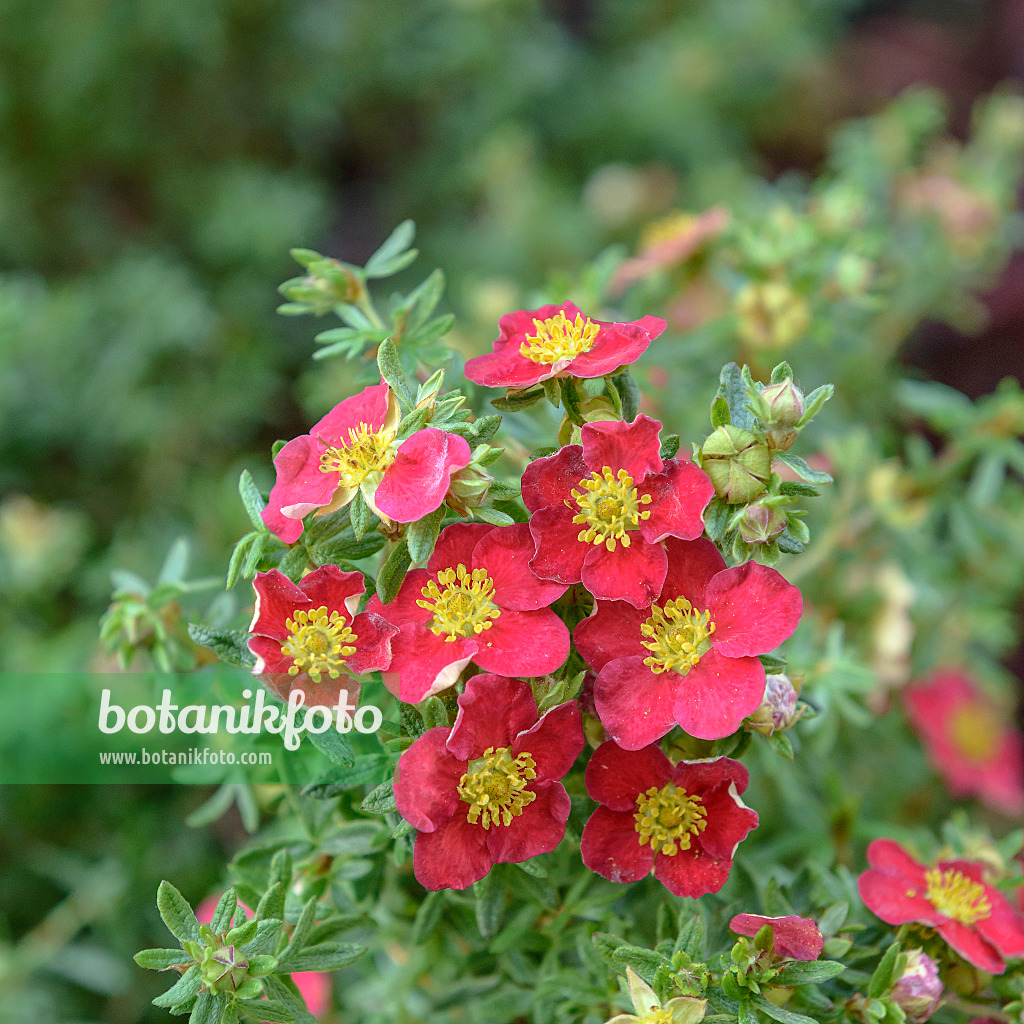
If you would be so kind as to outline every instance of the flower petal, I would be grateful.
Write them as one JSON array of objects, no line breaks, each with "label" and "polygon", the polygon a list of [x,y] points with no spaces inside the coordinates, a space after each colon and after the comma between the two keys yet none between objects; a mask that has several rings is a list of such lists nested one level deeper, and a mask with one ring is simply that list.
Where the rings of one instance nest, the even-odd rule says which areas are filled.
[{"label": "flower petal", "polygon": [[595,598],[603,600],[624,600],[638,608],[648,608],[661,592],[667,572],[668,560],[663,545],[647,543],[638,533],[632,533],[630,547],[618,544],[614,551],[609,551],[604,544],[597,546],[592,545],[586,555],[581,574],[582,583]]},{"label": "flower petal", "polygon": [[581,854],[584,866],[612,882],[627,883],[638,881],[650,872],[654,858],[650,846],[640,844],[632,811],[617,812],[600,805],[585,824],[581,840]]},{"label": "flower petal", "polygon": [[911,895],[914,891],[905,878],[887,871],[873,868],[862,873],[858,879],[858,889],[862,899],[869,910],[886,923],[897,925],[914,922],[935,926],[946,919],[923,896]]},{"label": "flower petal", "polygon": [[529,525],[536,547],[536,554],[529,564],[532,572],[540,578],[566,584],[580,583],[585,559],[589,552],[589,545],[578,541],[580,526],[573,522],[573,512],[565,506],[544,507],[533,513]]},{"label": "flower petal", "polygon": [[605,742],[599,746],[589,760],[585,773],[585,782],[588,793],[593,799],[615,811],[628,811],[632,814],[637,808],[637,797],[652,787],[663,788],[672,778],[672,764],[655,743],[637,750],[626,750],[613,742]]},{"label": "flower petal", "polygon": [[467,769],[466,761],[453,754],[446,745],[449,733],[448,728],[433,728],[422,734],[399,758],[394,780],[394,792],[396,807],[404,819],[422,832],[432,832],[458,812],[462,802],[456,789]]},{"label": "flower petal", "polygon": [[350,627],[357,637],[355,642],[356,652],[345,659],[345,667],[354,674],[387,670],[391,661],[391,641],[401,630],[376,614],[365,612],[356,616]]},{"label": "flower petal", "polygon": [[681,850],[672,856],[659,852],[654,859],[654,875],[674,895],[694,898],[719,891],[727,879],[731,865],[731,860],[718,859],[709,854],[696,843],[688,850]]},{"label": "flower petal", "polygon": [[512,748],[513,756],[526,751],[534,758],[538,780],[559,780],[566,775],[583,749],[585,742],[582,726],[582,717],[577,703],[572,701],[554,707],[544,714],[532,727],[515,737]]},{"label": "flower petal", "polygon": [[309,573],[299,582],[298,587],[306,596],[313,608],[326,607],[329,613],[336,611],[347,621],[351,620],[354,612],[365,591],[365,582],[362,572],[344,572],[336,565],[326,564]]},{"label": "flower petal", "polygon": [[704,739],[717,739],[730,735],[738,729],[744,718],[757,710],[763,698],[766,682],[764,668],[757,658],[724,658],[714,646],[679,682],[674,709],[675,720],[690,735]]},{"label": "flower petal", "polygon": [[659,433],[662,423],[642,414],[629,423],[617,420],[586,423],[581,428],[584,461],[590,471],[601,473],[606,466],[615,474],[623,468],[633,480],[634,484],[638,484],[648,476],[660,472],[663,464],[660,455],[660,444]]},{"label": "flower petal", "polygon": [[415,878],[427,889],[436,890],[445,888],[464,889],[485,876],[494,863],[487,847],[487,833],[478,825],[470,824],[463,813],[457,813],[432,832],[419,832],[415,841],[413,860]]},{"label": "flower petal", "polygon": [[877,839],[870,843],[866,852],[867,863],[872,867],[901,875],[919,889],[924,889],[926,868],[911,856],[895,841],[888,839]]},{"label": "flower petal", "polygon": [[294,543],[302,533],[302,518],[316,509],[329,504],[338,486],[339,474],[335,472],[325,473],[320,470],[320,458],[324,447],[314,438],[305,434],[288,442],[281,448],[274,460],[277,477],[261,516],[268,529],[286,543]]},{"label": "flower petal", "polygon": [[390,387],[382,381],[379,385],[371,385],[358,394],[342,401],[316,423],[309,432],[311,437],[321,439],[328,445],[349,446],[350,432],[362,425],[375,432],[385,426],[391,398]]},{"label": "flower petal", "polygon": [[744,913],[734,916],[729,923],[730,930],[739,935],[753,937],[766,924],[771,928],[774,939],[774,952],[781,957],[805,962],[815,960],[821,955],[824,939],[816,923],[812,920],[792,915],[788,916],[772,917]]},{"label": "flower petal", "polygon": [[372,595],[366,605],[366,611],[376,613],[389,622],[400,627],[410,624],[425,623],[431,619],[432,613],[430,609],[420,607],[416,602],[423,599],[422,590],[432,576],[426,569],[411,569],[407,574],[395,598],[387,605],[383,604],[376,594]]},{"label": "flower petal", "polygon": [[733,658],[763,654],[774,649],[791,635],[799,623],[802,607],[800,591],[772,568],[751,561],[742,565],[722,570],[708,585],[705,598],[716,628],[713,645],[720,654]]},{"label": "flower petal", "polygon": [[590,667],[599,672],[608,662],[625,657],[646,657],[650,653],[643,647],[640,628],[649,616],[650,608],[639,609],[624,601],[596,601],[593,613],[577,625],[574,631],[573,639],[581,655]]},{"label": "flower petal", "polygon": [[429,426],[413,434],[402,443],[376,490],[374,501],[378,509],[391,519],[401,523],[411,523],[435,511],[443,502],[449,486],[452,474],[468,465],[472,457],[468,443],[461,437]]},{"label": "flower petal", "polygon": [[[385,683],[392,692],[406,703],[418,703],[427,697],[446,689],[457,681],[459,675],[478,650],[477,641],[459,638],[451,642],[435,634],[426,625],[412,624],[404,626],[391,641],[392,659]],[[397,685],[391,680],[390,676],[397,676]]]},{"label": "flower petal", "polygon": [[758,814],[743,803],[738,794],[735,784],[720,786],[705,793],[701,798],[707,813],[707,827],[697,838],[697,843],[711,856],[722,861],[731,862],[737,846],[758,824]]},{"label": "flower petal", "polygon": [[537,709],[532,690],[523,680],[492,674],[482,674],[473,677],[467,682],[465,692],[458,697],[458,714],[448,742],[448,750],[465,761],[480,757],[488,747],[510,747],[515,737],[537,723]]},{"label": "flower petal", "polygon": [[249,633],[271,637],[280,641],[286,640],[291,634],[284,622],[292,616],[295,610],[312,607],[310,599],[298,586],[276,568],[257,574],[253,584],[256,596],[254,615],[249,627]]},{"label": "flower petal", "polygon": [[690,462],[673,459],[666,463],[663,472],[648,478],[639,489],[641,494],[651,494],[652,501],[647,507],[651,514],[648,519],[640,521],[640,532],[648,542],[657,542],[670,536],[690,540],[700,537],[704,529],[703,512],[714,493],[713,484],[704,472]]},{"label": "flower petal", "polygon": [[442,530],[427,564],[428,573],[435,575],[443,570],[462,564],[468,569],[475,567],[473,552],[480,540],[496,528],[488,524],[480,523],[455,523]]},{"label": "flower petal", "polygon": [[493,529],[481,538],[473,552],[474,566],[486,569],[495,586],[493,600],[500,608],[521,611],[530,611],[549,606],[566,592],[567,584],[536,577],[528,565],[535,554],[535,544],[528,525],[523,523]]},{"label": "flower petal", "polygon": [[640,657],[626,657],[607,663],[597,677],[594,687],[594,701],[600,719],[608,734],[622,747],[628,750],[638,750],[656,741],[666,734],[675,723],[674,709],[679,678],[674,672],[658,674],[651,672]]},{"label": "flower petal", "polygon": [[695,608],[702,610],[707,609],[706,590],[712,579],[726,568],[726,563],[713,542],[703,538],[689,541],[669,537],[664,541],[669,566],[665,582],[658,603],[663,604],[667,601],[682,596],[691,601]]},{"label": "flower petal", "polygon": [[554,671],[569,657],[570,639],[567,627],[550,608],[524,612],[503,609],[498,618],[491,621],[492,625],[475,638],[478,650],[474,657],[475,663],[488,672],[497,672],[524,677],[535,677]]},{"label": "flower petal", "polygon": [[466,362],[464,371],[467,378],[477,384],[489,387],[523,389],[553,377],[571,364],[568,358],[552,364],[535,363],[520,353],[521,338],[499,345],[496,341],[494,351],[472,358]]},{"label": "flower petal", "polygon": [[733,784],[741,795],[747,788],[749,781],[749,772],[743,764],[731,758],[720,756],[712,758],[678,762],[673,771],[673,782],[690,793],[701,793],[719,786]]},{"label": "flower petal", "polygon": [[648,347],[652,339],[664,329],[665,321],[655,317],[644,317],[640,322],[625,324],[599,322],[600,330],[591,349],[577,357],[569,366],[569,372],[575,377],[588,378],[608,375],[619,367],[634,362]]},{"label": "flower petal", "polygon": [[536,793],[536,799],[525,807],[521,815],[514,817],[508,826],[492,826],[487,831],[487,848],[495,863],[516,863],[554,850],[564,836],[571,805],[570,800],[563,786],[559,782],[548,781],[532,784],[529,788]]},{"label": "flower petal", "polygon": [[938,934],[963,958],[977,967],[991,974],[1002,974],[1005,970],[1006,965],[995,949],[974,929],[954,920],[948,920],[937,926]]},{"label": "flower petal", "polygon": [[563,507],[564,501],[570,497],[570,493],[589,473],[583,458],[583,448],[578,445],[567,445],[553,455],[537,459],[527,465],[522,477],[522,497],[527,509],[532,512],[550,506]]}]

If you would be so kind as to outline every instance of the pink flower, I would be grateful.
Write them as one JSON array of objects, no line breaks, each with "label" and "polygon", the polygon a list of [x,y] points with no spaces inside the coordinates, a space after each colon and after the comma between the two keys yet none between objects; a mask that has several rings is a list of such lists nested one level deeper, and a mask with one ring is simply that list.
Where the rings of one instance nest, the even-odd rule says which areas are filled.
[{"label": "pink flower", "polygon": [[610,375],[621,366],[634,362],[665,329],[667,323],[661,318],[646,316],[633,323],[613,323],[590,320],[572,302],[560,306],[548,305],[530,311],[522,310],[504,316],[499,320],[500,333],[491,353],[472,358],[466,363],[465,374],[474,383],[492,387],[522,389],[557,376],[588,378]]},{"label": "pink flower", "polygon": [[1000,719],[999,709],[965,674],[951,670],[938,670],[926,680],[907,687],[905,698],[908,717],[923,741],[930,761],[944,778],[951,793],[957,797],[975,794],[990,807],[1010,815],[1017,815],[1024,811],[1024,745],[1020,732]]},{"label": "pink flower", "polygon": [[443,502],[453,473],[471,463],[469,444],[462,438],[435,428],[424,428],[400,443],[395,439],[400,417],[397,401],[385,382],[341,402],[311,428],[310,433],[291,440],[281,448],[274,461],[278,476],[262,515],[268,529],[289,545],[302,534],[302,519],[313,511],[323,515],[348,505],[360,489],[370,507],[381,516],[402,523],[414,522],[438,508]]},{"label": "pink flower", "polygon": [[669,563],[661,542],[665,537],[696,538],[703,532],[703,511],[714,493],[713,484],[698,467],[679,458],[663,462],[660,455],[659,422],[641,414],[631,423],[608,421],[585,424],[582,428],[582,446],[572,445],[527,466],[522,483],[523,501],[531,512],[530,529],[536,545],[536,555],[529,565],[538,576],[565,584],[582,583],[597,599],[626,601],[638,608],[647,607],[662,588]]},{"label": "pink flower", "polygon": [[982,863],[959,860],[940,861],[928,868],[915,860],[893,840],[879,839],[868,845],[867,858],[870,867],[858,878],[858,888],[866,906],[883,921],[893,925],[915,922],[931,927],[965,960],[992,974],[1001,974],[1005,969],[1004,959],[1024,956],[1024,921],[1002,894],[984,882]]},{"label": "pink flower", "polygon": [[802,609],[801,593],[775,570],[752,562],[729,568],[709,540],[683,541],[667,540],[668,572],[657,603],[640,609],[622,601],[597,601],[593,614],[576,627],[574,638],[581,655],[598,674],[594,691],[595,705],[606,731],[622,746],[633,751],[657,740],[677,723],[690,735],[711,740],[729,735],[762,704],[766,673],[757,655],[771,651],[795,631]]},{"label": "pink flower", "polygon": [[355,613],[364,592],[364,578],[360,572],[345,573],[335,565],[325,565],[308,574],[297,585],[276,569],[257,574],[254,584],[256,600],[248,647],[258,657],[252,673],[262,679],[272,691],[284,699],[295,686],[306,691],[308,704],[334,705],[341,689],[346,689],[354,705],[360,685],[350,677],[387,668],[391,660],[391,640],[399,631],[374,612]]},{"label": "pink flower", "polygon": [[774,940],[774,954],[780,958],[802,961],[814,961],[821,955],[824,941],[816,922],[797,916],[769,917],[745,913],[734,916],[729,924],[729,928],[738,935],[753,937],[765,925],[770,926]]},{"label": "pink flower", "polygon": [[403,818],[419,830],[414,847],[414,874],[427,889],[464,889],[487,874],[493,864],[522,861],[553,850],[563,838],[571,801],[559,780],[569,771],[584,745],[580,712],[573,701],[553,708],[539,719],[531,689],[524,681],[484,673],[470,679],[458,700],[459,711],[454,727],[429,729],[400,757],[393,786],[397,808]]},{"label": "pink flower", "polygon": [[[304,1000],[309,1011],[313,1016],[318,1018],[324,1015],[330,1007],[331,987],[329,975],[322,972],[307,971],[294,973],[291,976]],[[211,924],[219,897],[211,896],[202,902],[196,910],[196,917],[200,924]],[[247,906],[239,901],[238,906],[252,917],[252,912]]]},{"label": "pink flower", "polygon": [[552,672],[564,662],[569,652],[569,634],[565,625],[548,605],[564,593],[566,586],[538,579],[527,566],[534,547],[525,523],[502,527],[458,523],[443,529],[426,568],[409,571],[394,601],[384,606],[375,595],[366,607],[401,630],[391,643],[392,662],[383,682],[402,700],[414,704],[454,684],[470,661],[486,671],[533,677]]},{"label": "pink flower", "polygon": [[739,762],[723,757],[697,761],[684,761],[674,766],[655,744],[638,751],[627,751],[608,741],[596,749],[587,766],[585,778],[588,793],[601,804],[588,821],[581,839],[582,862],[591,870],[614,882],[635,882],[652,872],[674,895],[696,897],[719,890],[727,879],[736,847],[758,823],[758,815],[739,800],[748,783],[748,772]]}]

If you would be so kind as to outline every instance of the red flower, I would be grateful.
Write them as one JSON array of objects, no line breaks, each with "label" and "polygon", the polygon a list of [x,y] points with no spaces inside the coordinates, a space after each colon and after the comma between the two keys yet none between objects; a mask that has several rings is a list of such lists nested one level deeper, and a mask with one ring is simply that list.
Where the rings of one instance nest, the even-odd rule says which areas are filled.
[{"label": "red flower", "polygon": [[257,574],[254,584],[256,601],[248,646],[258,658],[252,673],[262,679],[279,696],[286,697],[294,685],[306,691],[309,704],[333,705],[341,689],[346,689],[353,703],[358,694],[358,684],[348,677],[387,668],[391,659],[391,639],[399,631],[379,616],[369,612],[354,614],[365,590],[361,572],[343,572],[336,565],[325,565],[305,576],[298,586],[276,569]]},{"label": "red flower", "polygon": [[1000,719],[998,707],[967,677],[957,671],[941,670],[933,673],[926,681],[910,686],[905,695],[908,717],[924,743],[929,759],[944,778],[951,793],[957,797],[975,794],[990,807],[1011,815],[1017,815],[1024,811],[1024,743],[1019,732]]},{"label": "red flower", "polygon": [[309,434],[291,440],[281,448],[274,461],[278,475],[262,517],[268,528],[286,543],[294,543],[302,533],[302,519],[313,511],[324,514],[346,506],[360,489],[373,511],[397,522],[413,522],[434,511],[443,503],[452,474],[471,463],[471,451],[465,439],[435,428],[421,429],[399,444],[395,437],[399,421],[399,407],[387,384],[382,382],[340,403],[312,427]]},{"label": "red flower", "polygon": [[729,928],[738,935],[753,937],[765,925],[770,926],[774,940],[774,952],[778,957],[802,961],[814,961],[821,955],[824,942],[822,935],[815,921],[797,916],[770,917],[745,913],[734,916],[729,924]]},{"label": "red flower", "polygon": [[504,316],[499,320],[500,333],[491,353],[472,358],[466,363],[465,374],[473,382],[490,387],[525,388],[555,376],[598,377],[610,374],[621,366],[634,362],[665,329],[666,321],[658,317],[646,316],[633,323],[609,323],[586,318],[572,302],[560,306],[546,305],[532,311],[522,310]]},{"label": "red flower", "polygon": [[708,739],[726,737],[760,706],[765,688],[765,671],[757,656],[773,649],[790,636],[799,622],[802,606],[801,593],[775,570],[752,562],[728,569],[714,545],[706,539],[690,541],[666,540],[669,568],[659,599],[652,606],[638,609],[622,601],[597,601],[593,614],[575,629],[575,642],[585,660],[598,672],[594,692],[595,704],[604,727],[619,745],[634,751],[660,738],[677,723],[692,736]]},{"label": "red flower", "polygon": [[982,863],[959,860],[941,861],[928,868],[912,858],[894,841],[881,838],[868,845],[867,858],[870,867],[858,878],[858,887],[865,904],[877,916],[892,926],[915,922],[932,927],[963,958],[989,973],[1000,974],[1005,970],[1004,958],[1021,957],[1024,953],[1024,922],[1001,893],[984,882]]},{"label": "red flower", "polygon": [[392,662],[384,683],[402,700],[413,704],[452,685],[470,661],[486,671],[499,671],[526,677],[540,676],[558,668],[569,654],[569,630],[548,605],[564,593],[566,586],[537,579],[527,566],[534,547],[526,524],[495,528],[485,524],[454,524],[443,530],[425,569],[414,569],[407,575],[395,599],[385,607],[375,595],[366,607],[401,629],[392,642]]},{"label": "red flower", "polygon": [[703,510],[715,492],[709,479],[699,468],[685,460],[661,461],[658,433],[662,424],[642,414],[631,423],[610,420],[582,426],[582,446],[570,445],[551,456],[533,461],[522,476],[523,501],[531,512],[530,528],[536,544],[536,555],[529,565],[538,576],[566,584],[581,582],[595,597],[605,600],[624,600],[639,608],[648,606],[661,589],[667,570],[667,557],[660,541],[665,537],[696,538],[703,532]]},{"label": "red flower", "polygon": [[697,897],[720,889],[728,877],[736,847],[758,823],[757,813],[744,805],[739,796],[747,787],[748,771],[738,762],[725,757],[695,761],[684,761],[674,766],[655,744],[638,751],[627,751],[608,741],[596,749],[587,766],[585,780],[589,794],[601,804],[588,821],[582,834],[581,851],[585,866],[613,882],[635,882],[652,872],[676,896]]},{"label": "red flower", "polygon": [[459,712],[453,729],[435,728],[424,733],[399,759],[394,784],[396,806],[403,818],[419,830],[414,847],[414,875],[427,889],[464,889],[487,874],[493,864],[522,861],[554,849],[563,838],[571,802],[559,780],[569,771],[584,745],[580,712],[573,701],[553,708],[539,719],[531,689],[524,681],[484,673],[470,679],[458,700]]}]

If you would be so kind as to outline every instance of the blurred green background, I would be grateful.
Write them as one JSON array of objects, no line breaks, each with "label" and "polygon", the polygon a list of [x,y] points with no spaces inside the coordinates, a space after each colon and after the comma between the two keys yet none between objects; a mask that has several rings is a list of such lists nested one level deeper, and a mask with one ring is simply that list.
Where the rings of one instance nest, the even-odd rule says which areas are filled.
[{"label": "blurred green background", "polygon": [[[697,211],[750,190],[752,178],[817,172],[834,125],[874,111],[910,84],[931,84],[946,95],[954,132],[965,134],[973,99],[1023,70],[1024,20],[1018,3],[957,0],[908,3],[837,0],[152,0],[0,0],[0,670],[30,672],[110,665],[95,641],[116,568],[154,580],[176,537],[190,538],[192,577],[221,576],[232,542],[248,528],[235,486],[242,467],[269,486],[271,442],[295,435],[352,388],[350,363],[311,364],[313,323],[276,317],[276,285],[296,272],[287,249],[302,245],[358,264],[405,217],[417,221],[422,272],[442,265],[450,283],[444,306],[460,316],[454,342],[467,354],[489,347],[499,315],[519,305],[556,270],[574,274],[610,243],[633,247],[644,224],[677,208]],[[0,1019],[27,1022],[164,1020],[147,1002],[160,983],[132,967],[129,955],[159,934],[151,896],[163,876],[197,899],[221,884],[222,866],[245,835],[234,813],[205,830],[181,824],[209,790],[42,787],[0,791]],[[905,356],[976,396],[1020,363],[1021,264],[1014,262],[989,300],[993,324],[964,365],[965,339],[935,325],[917,332]],[[201,610],[217,595],[195,597]]]}]

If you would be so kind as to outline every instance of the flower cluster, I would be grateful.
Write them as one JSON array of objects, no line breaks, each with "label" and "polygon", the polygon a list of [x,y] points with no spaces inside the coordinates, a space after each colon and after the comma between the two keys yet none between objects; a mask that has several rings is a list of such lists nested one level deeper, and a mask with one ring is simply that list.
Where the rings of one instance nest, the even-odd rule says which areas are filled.
[{"label": "flower cluster", "polygon": [[[464,888],[483,877],[493,864],[520,861],[552,850],[564,836],[571,803],[561,781],[584,748],[583,714],[572,698],[538,714],[537,698],[591,667],[595,749],[586,769],[586,790],[598,806],[582,830],[581,859],[592,870],[616,882],[633,882],[652,872],[673,894],[691,896],[718,891],[728,877],[735,849],[759,820],[740,798],[749,780],[745,767],[726,757],[671,762],[657,742],[677,725],[701,741],[727,737],[763,705],[766,677],[759,657],[789,637],[800,619],[801,595],[773,569],[749,562],[729,568],[705,531],[704,513],[717,486],[703,469],[663,445],[660,422],[640,413],[628,419],[571,422],[573,442],[527,465],[520,488],[527,521],[503,525],[456,522],[442,528],[414,565],[364,602],[364,574],[325,564],[295,582],[276,568],[258,574],[249,646],[258,659],[254,671],[279,696],[300,685],[326,704],[343,689],[357,696],[362,674],[376,671],[398,700],[413,705],[457,687],[456,723],[428,729],[402,753],[393,782],[397,809],[415,829],[414,874],[427,888]],[[338,510],[360,492],[389,540],[399,544],[407,525],[443,507],[466,512],[453,490],[473,455],[463,437],[434,427],[401,428],[395,392],[384,381],[339,404],[305,436],[289,441],[276,456],[277,480],[263,515],[266,525],[288,543],[301,536],[303,516]],[[611,375],[636,358],[666,326],[651,316],[629,324],[593,320],[569,303],[504,316],[494,353],[468,361],[467,376],[482,384],[521,390],[557,376],[582,389],[581,379]]]}]

